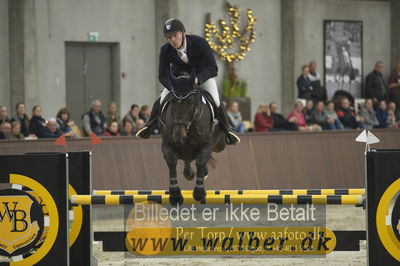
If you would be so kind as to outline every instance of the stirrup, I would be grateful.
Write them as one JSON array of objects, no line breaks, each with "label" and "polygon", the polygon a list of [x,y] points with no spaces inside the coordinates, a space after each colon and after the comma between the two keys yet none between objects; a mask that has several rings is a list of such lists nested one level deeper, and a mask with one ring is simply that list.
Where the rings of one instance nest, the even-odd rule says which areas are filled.
[{"label": "stirrup", "polygon": [[140,129],[139,129],[135,136],[138,137],[145,138],[143,139],[148,139],[150,136],[150,134],[149,130],[150,130],[148,126],[144,126]]},{"label": "stirrup", "polygon": [[240,139],[234,132],[230,131],[226,132],[231,136],[227,136],[228,141],[229,140],[227,144],[230,145],[235,145],[240,143]]}]

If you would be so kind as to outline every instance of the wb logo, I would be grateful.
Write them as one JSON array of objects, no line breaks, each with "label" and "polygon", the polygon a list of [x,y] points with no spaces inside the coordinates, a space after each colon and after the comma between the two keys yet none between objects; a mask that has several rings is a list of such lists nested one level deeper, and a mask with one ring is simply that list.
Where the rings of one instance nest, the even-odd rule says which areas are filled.
[{"label": "wb logo", "polygon": [[11,209],[10,206],[10,202],[0,202],[3,206],[3,212],[0,212],[0,223],[3,223],[4,219],[8,219],[8,222],[12,224],[11,232],[21,232],[26,231],[27,227],[28,229],[28,224],[26,220],[26,213],[27,212],[22,209],[17,209],[18,202],[13,202],[11,203],[13,207]]},{"label": "wb logo", "polygon": [[43,231],[43,215],[41,207],[34,197],[23,191],[12,189],[8,189],[4,190],[0,190],[0,255],[11,256],[24,253],[24,251],[31,249],[39,239]]}]

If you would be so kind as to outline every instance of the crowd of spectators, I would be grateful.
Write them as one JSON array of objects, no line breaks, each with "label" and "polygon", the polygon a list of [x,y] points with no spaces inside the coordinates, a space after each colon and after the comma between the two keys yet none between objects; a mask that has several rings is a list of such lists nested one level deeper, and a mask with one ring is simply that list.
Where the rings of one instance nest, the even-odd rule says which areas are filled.
[{"label": "crowd of spectators", "polygon": [[[383,62],[379,61],[375,64],[373,71],[366,76],[365,83],[365,98],[360,105],[350,94],[342,93],[335,94],[331,101],[327,101],[327,95],[326,90],[321,83],[320,75],[317,71],[317,64],[313,61],[306,65],[302,66],[302,73],[297,80],[298,96],[299,100],[295,104],[293,110],[286,116],[278,112],[279,108],[275,101],[268,104],[260,104],[254,118],[254,126],[248,121],[243,121],[239,104],[234,101],[228,103],[227,114],[231,121],[235,131],[241,133],[252,131],[260,132],[283,131],[310,131],[358,129],[389,128],[398,128],[400,124],[400,66],[400,58],[390,76],[387,84],[382,77]],[[91,104],[91,108],[81,116],[82,122],[82,130],[70,119],[70,111],[66,108],[61,108],[55,117],[43,118],[41,106],[37,105],[33,107],[31,119],[27,114],[25,103],[18,103],[15,108],[15,115],[10,117],[6,106],[0,106],[0,139],[10,139],[17,140],[22,139],[55,138],[63,134],[68,137],[74,138],[93,135],[110,137],[123,136],[134,136],[139,129],[146,123],[150,116],[151,108],[147,105],[140,106],[133,104],[123,118],[119,117],[117,105],[114,101],[108,104],[106,115],[102,110],[102,103],[98,100],[94,100]],[[154,128],[151,134],[159,134],[159,128]]]}]

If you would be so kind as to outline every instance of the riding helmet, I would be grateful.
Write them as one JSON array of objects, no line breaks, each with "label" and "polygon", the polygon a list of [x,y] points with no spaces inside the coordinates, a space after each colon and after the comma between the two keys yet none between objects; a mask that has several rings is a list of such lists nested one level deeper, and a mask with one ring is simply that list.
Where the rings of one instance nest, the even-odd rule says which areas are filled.
[{"label": "riding helmet", "polygon": [[166,35],[174,33],[180,31],[185,32],[185,28],[183,24],[180,20],[173,18],[172,18],[165,21],[163,29],[164,35]]}]

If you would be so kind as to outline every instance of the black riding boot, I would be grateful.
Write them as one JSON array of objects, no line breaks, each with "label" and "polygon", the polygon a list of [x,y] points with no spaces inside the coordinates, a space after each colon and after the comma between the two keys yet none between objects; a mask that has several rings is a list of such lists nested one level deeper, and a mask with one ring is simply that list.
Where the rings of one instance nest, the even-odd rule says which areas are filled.
[{"label": "black riding boot", "polygon": [[223,132],[225,133],[228,146],[229,145],[234,145],[238,143],[240,143],[240,139],[233,130],[230,125],[229,122],[227,115],[223,107],[223,106],[222,102],[221,104],[217,109],[217,118],[219,121],[220,126]]},{"label": "black riding boot", "polygon": [[157,98],[153,105],[150,117],[149,117],[148,121],[136,134],[137,137],[142,137],[140,138],[148,139],[150,136],[152,126],[157,122],[159,117],[160,111],[160,106],[161,106],[160,102],[160,98]]}]

